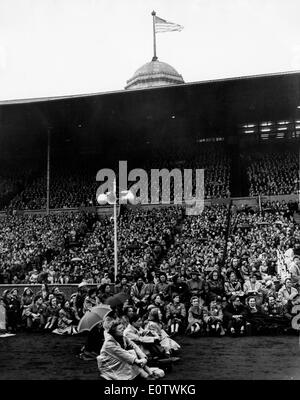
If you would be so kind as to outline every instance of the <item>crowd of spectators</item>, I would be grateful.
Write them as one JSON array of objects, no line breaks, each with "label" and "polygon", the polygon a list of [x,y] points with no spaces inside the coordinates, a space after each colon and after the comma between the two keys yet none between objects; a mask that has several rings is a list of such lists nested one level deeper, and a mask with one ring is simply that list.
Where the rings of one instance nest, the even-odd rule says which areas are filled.
[{"label": "crowd of spectators", "polygon": [[[83,314],[90,306],[103,303],[116,292],[128,293],[129,297],[122,312],[128,316],[128,308],[141,319],[141,326],[147,326],[150,311],[159,327],[172,337],[179,333],[193,335],[241,335],[269,330],[282,332],[290,329],[294,305],[300,304],[299,288],[300,278],[300,259],[297,253],[300,240],[300,230],[293,220],[291,205],[284,202],[262,204],[262,209],[246,207],[229,210],[227,206],[217,205],[205,208],[200,216],[186,216],[182,207],[162,207],[149,210],[133,209],[120,214],[118,226],[119,236],[119,273],[115,283],[113,271],[113,228],[109,218],[87,220],[83,214],[72,215],[35,217],[14,216],[6,219],[7,226],[2,225],[1,243],[2,260],[18,262],[16,269],[23,263],[30,262],[46,250],[53,249],[61,253],[54,253],[30,274],[28,283],[43,282],[41,300],[31,294],[30,288],[24,291],[24,301],[16,289],[4,293],[3,301],[7,309],[8,325],[13,331],[22,325],[30,330],[32,326],[28,322],[29,314],[24,311],[24,305],[33,307],[33,314],[46,313],[39,320],[40,328],[54,330],[63,327],[58,323],[59,315],[72,321],[65,333],[76,333],[76,325]],[[67,299],[58,287],[46,297],[46,283],[78,283],[80,294],[84,285],[95,286],[87,293],[82,294],[80,313],[76,304],[77,294]],[[67,249],[64,234],[75,234],[82,231],[83,238],[79,245],[71,246]],[[56,276],[67,276],[69,280],[61,282],[49,271],[60,271]],[[285,271],[278,270],[279,255],[283,256]],[[231,215],[229,230],[226,229],[226,220]]]},{"label": "crowd of spectators", "polygon": [[23,283],[28,284],[42,282],[48,277],[58,283],[62,283],[59,278],[63,272],[63,268],[56,270],[49,265],[50,260],[57,254],[69,247],[70,243],[80,239],[86,231],[89,220],[84,214],[65,213],[63,214],[53,214],[48,216],[32,215],[10,215],[0,219],[0,282],[5,284],[10,283],[18,284]]},{"label": "crowd of spectators", "polygon": [[[20,283],[24,284],[37,283],[48,283],[52,284],[61,283],[80,283],[83,279],[91,284],[104,282],[108,273],[113,275],[114,253],[114,242],[112,218],[108,216],[98,218],[95,214],[73,213],[64,213],[45,216],[19,215],[8,216],[0,220],[0,282],[5,283]],[[154,268],[156,263],[172,240],[173,232],[184,214],[181,207],[164,207],[153,210],[144,210],[140,208],[123,212],[119,215],[118,224],[118,262],[120,270],[131,275],[135,274],[139,271],[145,271],[149,274]]]},{"label": "crowd of spectators", "polygon": [[[231,167],[231,159],[223,146],[209,147],[207,143],[201,149],[197,146],[192,150],[173,151],[166,154],[156,151],[145,162],[145,157],[128,161],[128,172],[135,168],[143,169],[148,173],[149,197],[151,188],[151,169],[166,169],[170,171],[174,169],[179,169],[183,175],[183,169],[205,169],[204,194],[206,199],[230,198],[232,172]],[[254,149],[245,154],[240,154],[242,163],[245,163],[247,176],[243,178],[248,181],[249,196],[268,195],[277,195],[297,193],[299,189],[299,158],[297,152],[290,148],[279,149],[275,148],[271,151],[267,149],[260,151]],[[99,169],[111,167],[118,177],[118,164],[109,165],[103,161],[80,159],[77,164],[65,165],[61,162],[54,161],[51,165],[50,184],[50,209],[97,206],[96,193],[99,184],[96,180],[96,174]],[[47,187],[46,170],[40,169],[38,173],[27,167],[22,172],[12,167],[1,168],[0,181],[0,209],[8,211],[17,210],[30,210],[45,209],[47,200],[46,187]],[[171,178],[171,200],[173,200],[174,183]],[[195,189],[195,181],[193,181],[193,192]],[[158,188],[160,199],[162,194]],[[134,183],[128,182],[129,186]]]},{"label": "crowd of spectators", "polygon": [[205,207],[202,213],[197,216],[186,216],[184,219],[179,231],[174,235],[174,240],[169,249],[161,264],[161,268],[170,276],[179,270],[184,277],[191,269],[191,265],[195,265],[199,268],[203,277],[215,268],[220,269],[224,252],[226,224],[228,209],[225,205],[214,205],[209,207]]},{"label": "crowd of spectators", "polygon": [[24,189],[25,186],[30,184],[30,178],[33,173],[32,169],[28,167],[24,168],[24,166],[20,167],[21,166],[11,165],[9,163],[0,162],[0,210],[5,208],[5,206],[9,203],[11,199]]},{"label": "crowd of spectators", "polygon": [[249,164],[247,170],[249,185],[249,196],[266,195],[278,195],[296,193],[299,189],[299,159],[298,154],[294,151],[288,150],[282,151],[282,148],[280,151],[257,153],[252,154],[248,158],[248,162]]},{"label": "crowd of spectators", "polygon": [[[129,161],[128,172],[135,168],[143,169],[148,173],[149,193],[150,196],[151,169],[161,169],[166,168],[170,171],[176,168],[181,170],[183,177],[183,170],[188,168],[193,169],[205,169],[205,181],[204,190],[206,198],[221,198],[230,196],[230,165],[229,158],[224,150],[206,148],[201,151],[194,151],[193,155],[188,157],[186,153],[181,153],[177,154],[177,158],[170,158],[163,154],[157,154],[146,162],[142,160]],[[96,180],[96,173],[102,168],[112,168],[118,177],[118,165],[105,165],[101,162],[93,160],[82,160],[76,165],[64,165],[53,162],[51,166],[50,181],[50,208],[54,209],[61,208],[73,208],[93,206],[97,206],[96,193],[99,184]],[[44,172],[40,172],[33,177],[26,185],[20,186],[18,192],[11,198],[7,204],[0,203],[0,207],[4,210],[37,210],[46,208],[47,198],[47,185],[46,168]],[[173,182],[171,179],[171,194],[173,194]],[[193,190],[195,190],[195,180],[193,183]],[[129,186],[133,183],[129,182]]]}]

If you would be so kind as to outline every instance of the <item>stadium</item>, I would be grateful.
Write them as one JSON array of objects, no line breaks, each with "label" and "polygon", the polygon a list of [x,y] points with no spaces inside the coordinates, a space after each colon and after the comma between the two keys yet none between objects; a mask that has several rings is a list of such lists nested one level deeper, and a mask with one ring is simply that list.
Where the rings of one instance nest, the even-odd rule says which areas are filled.
[{"label": "stadium", "polygon": [[[141,66],[124,84],[125,90],[77,95],[0,101],[0,379],[103,380],[159,379],[188,380],[300,379],[299,365],[300,357],[300,224],[300,71],[186,83],[174,67],[157,59],[155,51],[152,60]],[[170,177],[170,201],[164,201],[162,185],[157,187],[157,201],[141,201],[141,190],[134,190],[134,178],[123,188],[116,179],[116,185],[102,194],[107,197],[114,191],[114,199],[100,204],[98,170],[114,171],[117,179],[124,172],[119,169],[120,161],[126,161],[128,170],[143,169],[150,176],[153,170],[186,171],[204,170],[203,211],[192,215],[185,199],[179,204],[175,200],[176,181]],[[156,22],[166,29],[180,30],[180,26],[157,17]],[[120,195],[124,189],[136,199],[121,204]],[[192,191],[195,196],[197,184],[193,176]],[[119,369],[111,365],[118,360]]]},{"label": "stadium", "polygon": [[[97,297],[100,302],[115,293],[115,289],[125,276],[125,287],[132,287],[137,276],[142,276],[149,291],[146,310],[154,301],[155,293],[159,296],[160,272],[166,275],[168,284],[162,307],[166,325],[166,306],[178,290],[185,311],[178,339],[187,352],[194,347],[205,357],[211,358],[211,354],[203,350],[211,342],[215,353],[227,346],[229,354],[221,356],[231,361],[244,353],[240,346],[252,347],[253,335],[259,335],[263,348],[270,342],[273,353],[289,346],[290,371],[273,372],[275,377],[289,379],[297,373],[291,360],[299,358],[297,331],[291,327],[292,307],[298,304],[299,272],[299,218],[298,214],[300,109],[299,73],[282,74],[157,87],[112,93],[16,102],[2,102],[0,106],[1,126],[1,294],[8,311],[8,329],[18,335],[5,339],[21,353],[30,348],[35,355],[31,364],[40,370],[44,362],[37,358],[49,343],[49,334],[24,331],[24,289],[29,286],[35,294],[47,283],[50,292],[57,286],[58,297],[68,301],[81,282],[86,282],[88,289],[98,288]],[[114,283],[113,225],[111,221],[112,205],[98,206],[96,196],[96,173],[101,168],[115,168],[119,160],[127,160],[131,167],[158,168],[202,167],[205,171],[205,208],[200,216],[186,216],[184,206],[160,204],[118,207],[118,277]],[[258,323],[258,332],[232,338],[228,329],[224,337],[205,331],[197,338],[186,333],[187,319],[191,296],[197,294],[209,311],[210,303],[220,297],[223,311],[233,294],[240,293],[245,305],[247,297],[254,295],[258,307],[264,309],[266,320],[274,311],[267,302],[270,295],[276,298],[276,313],[289,322],[280,329],[280,323]],[[85,340],[81,337],[52,337],[55,347],[69,339],[72,350]],[[214,377],[224,377],[224,370],[214,364],[221,360],[217,356],[215,361],[205,360],[205,371],[214,368]],[[97,377],[97,371],[86,361],[80,360],[83,376]],[[12,377],[7,365],[12,349],[1,348],[1,362],[6,364],[4,376]],[[168,378],[179,377],[190,355],[174,368]],[[285,282],[288,276],[297,295],[291,300],[287,298]],[[31,360],[25,357],[26,368],[12,372],[17,376],[31,378],[28,370]],[[209,377],[199,368],[195,380]],[[246,285],[255,274],[255,291]],[[49,204],[47,200],[47,171],[49,180]],[[265,377],[261,370],[257,374],[252,377]],[[227,371],[227,378],[234,379]],[[48,368],[41,376],[47,376]],[[81,375],[77,368],[76,377]]]}]

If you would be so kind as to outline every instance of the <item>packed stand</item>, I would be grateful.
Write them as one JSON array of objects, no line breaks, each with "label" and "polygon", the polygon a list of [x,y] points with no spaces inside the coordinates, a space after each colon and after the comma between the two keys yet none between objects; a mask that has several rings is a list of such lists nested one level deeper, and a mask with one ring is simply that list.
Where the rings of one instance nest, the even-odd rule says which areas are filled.
[{"label": "packed stand", "polygon": [[[224,206],[207,207],[201,216],[183,218],[181,207],[169,207],[152,211],[130,211],[121,217],[119,222],[120,240],[120,273],[114,286],[113,268],[103,267],[112,265],[112,228],[108,221],[97,221],[95,229],[87,241],[82,244],[82,254],[87,253],[86,265],[92,261],[91,254],[103,256],[88,271],[102,277],[96,281],[84,274],[78,274],[79,292],[68,300],[67,307],[74,307],[73,327],[77,323],[87,309],[98,304],[104,303],[116,293],[126,293],[128,297],[120,313],[128,323],[129,314],[137,315],[141,326],[145,328],[149,322],[149,317],[154,318],[156,331],[173,339],[178,333],[195,336],[208,335],[232,335],[269,332],[282,332],[290,330],[293,306],[299,304],[300,258],[296,255],[300,241],[300,230],[293,220],[289,204],[283,203],[263,204],[262,211],[244,207],[232,212],[230,233],[227,243],[225,264],[222,263],[226,243],[224,226],[228,209]],[[36,303],[29,287],[24,293],[26,304],[34,306],[36,311],[40,306],[46,312],[39,324],[49,330],[59,329],[57,325],[59,309],[63,308],[66,300],[63,293],[57,288],[48,296],[42,295],[41,305]],[[3,295],[8,312],[8,325],[17,330],[26,319],[21,297],[17,289]],[[279,254],[283,257],[286,273],[278,270]],[[87,293],[81,293],[86,284],[96,286]],[[110,253],[104,251],[111,247]],[[31,329],[30,323],[24,325]],[[77,298],[81,299],[76,306]]]},{"label": "packed stand", "polygon": [[63,272],[62,268],[55,270],[56,269],[48,270],[49,263],[55,255],[66,249],[73,242],[83,237],[87,229],[88,218],[84,214],[74,213],[65,213],[61,214],[53,214],[48,216],[32,215],[9,215],[4,218],[0,219],[0,283],[8,284],[9,283],[17,284],[22,283],[29,284],[43,282],[45,278],[52,274],[57,276],[56,283],[65,283],[58,279]]},{"label": "packed stand", "polygon": [[[150,196],[151,184],[151,169],[161,169],[166,168],[170,171],[177,168],[181,171],[183,177],[183,170],[188,168],[193,169],[205,169],[205,184],[204,189],[206,198],[221,198],[230,196],[230,165],[229,158],[223,149],[206,147],[200,151],[195,151],[191,154],[177,152],[177,158],[171,157],[166,153],[156,154],[145,163],[145,157],[141,160],[136,159],[128,162],[128,172],[135,168],[139,168],[143,169],[148,173],[149,195]],[[53,162],[51,166],[50,177],[50,208],[52,209],[97,206],[96,193],[100,183],[96,181],[96,173],[102,168],[112,168],[118,178],[118,164],[111,165],[105,164],[103,159],[99,165],[99,160],[84,160],[80,159],[76,165],[62,165],[61,162]],[[47,186],[46,169],[44,169],[44,173],[40,173],[30,180],[24,187],[20,187],[17,194],[13,197],[7,205],[2,204],[2,209],[9,210],[38,210],[46,208],[47,198],[46,190]],[[171,180],[171,200],[173,200],[172,196],[174,187],[173,180]],[[195,180],[193,183],[193,190],[195,190]],[[133,183],[128,182],[129,186]],[[161,200],[161,192],[159,195]]]},{"label": "packed stand", "polygon": [[[134,275],[140,272],[149,274],[155,268],[157,260],[162,256],[172,239],[174,230],[181,219],[183,211],[180,207],[166,207],[149,210],[144,210],[140,208],[132,210],[126,210],[119,215],[118,222],[118,263],[120,270],[127,274]],[[74,248],[65,248],[49,263],[48,268],[53,269],[63,269],[69,273],[65,274],[64,283],[80,283],[83,279],[90,284],[98,284],[106,282],[108,274],[113,274],[114,256],[114,241],[113,222],[111,217],[104,216],[94,222],[91,231],[86,234],[81,245]],[[59,283],[59,281],[50,281],[48,277],[48,283]]]},{"label": "packed stand", "polygon": [[266,195],[277,195],[297,193],[299,189],[299,156],[295,151],[289,150],[281,151],[273,152],[255,153],[248,157],[248,165],[247,172],[249,184],[249,196]]}]

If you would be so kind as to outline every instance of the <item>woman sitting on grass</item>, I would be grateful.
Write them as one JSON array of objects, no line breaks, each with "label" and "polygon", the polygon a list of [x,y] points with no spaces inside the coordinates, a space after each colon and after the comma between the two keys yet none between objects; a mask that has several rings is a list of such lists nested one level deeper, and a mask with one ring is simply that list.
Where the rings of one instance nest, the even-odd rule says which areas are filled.
[{"label": "woman sitting on grass", "polygon": [[167,333],[163,328],[162,319],[162,315],[160,309],[153,307],[150,311],[148,317],[144,330],[146,335],[150,335],[156,337],[158,336],[160,345],[164,350],[167,357],[171,356],[174,351],[178,351],[180,349],[180,345],[170,337]]},{"label": "woman sitting on grass", "polygon": [[222,299],[219,295],[215,300],[211,301],[211,302],[208,308],[208,312],[206,316],[204,318],[206,325],[206,330],[208,334],[217,335],[223,336],[225,333],[223,326],[223,313],[221,303]]},{"label": "woman sitting on grass", "polygon": [[199,299],[196,295],[191,298],[191,306],[188,311],[188,326],[186,332],[188,334],[192,336],[200,335],[203,331],[204,321],[204,316],[207,315],[207,311],[205,311],[204,307],[200,306],[199,303]]},{"label": "woman sitting on grass", "polygon": [[173,301],[167,305],[166,312],[166,318],[169,330],[171,336],[174,336],[179,333],[183,329],[186,315],[186,310],[184,304],[180,302],[180,296],[176,293],[174,293],[172,297],[173,297]]},{"label": "woman sitting on grass", "polygon": [[58,313],[59,309],[57,303],[57,299],[54,297],[52,297],[49,302],[46,313],[47,317],[45,327],[44,329],[47,330],[51,331],[56,328],[57,323],[58,319]]},{"label": "woman sitting on grass", "polygon": [[97,358],[97,362],[101,377],[107,380],[132,380],[136,378],[147,379],[156,379],[164,376],[164,372],[157,368],[151,368],[147,367],[147,357],[139,348],[136,344],[123,336],[124,328],[123,324],[118,320],[105,319],[103,323],[105,340],[100,352],[100,354]]},{"label": "woman sitting on grass", "polygon": [[78,333],[77,328],[73,323],[72,319],[68,319],[66,311],[64,309],[60,309],[58,313],[57,329],[54,329],[52,332],[56,334],[63,335],[70,334],[68,335],[73,335]]}]

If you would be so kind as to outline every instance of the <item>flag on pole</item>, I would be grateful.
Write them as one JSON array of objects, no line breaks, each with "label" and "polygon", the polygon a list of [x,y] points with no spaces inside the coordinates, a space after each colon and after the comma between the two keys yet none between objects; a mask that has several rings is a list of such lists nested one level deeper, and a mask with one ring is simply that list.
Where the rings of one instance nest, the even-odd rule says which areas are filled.
[{"label": "flag on pole", "polygon": [[161,33],[175,31],[180,31],[184,28],[181,25],[167,21],[157,16],[156,15],[154,19],[155,27],[155,32],[157,33]]}]

